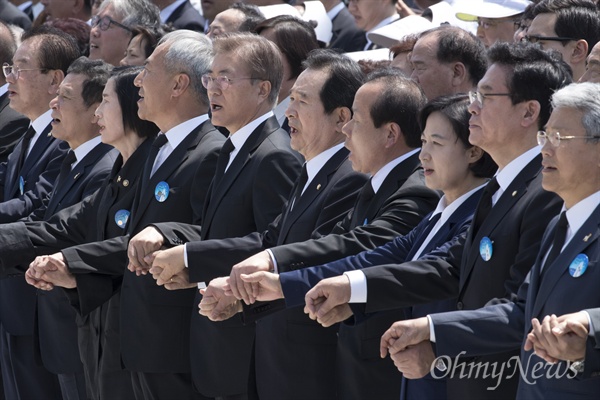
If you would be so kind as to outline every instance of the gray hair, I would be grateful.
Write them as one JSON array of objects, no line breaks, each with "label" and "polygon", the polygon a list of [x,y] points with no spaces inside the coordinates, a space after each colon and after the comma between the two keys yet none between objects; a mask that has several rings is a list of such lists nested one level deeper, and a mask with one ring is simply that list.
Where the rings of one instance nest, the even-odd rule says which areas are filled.
[{"label": "gray hair", "polygon": [[165,67],[167,71],[174,74],[183,73],[187,75],[190,79],[190,84],[191,88],[196,95],[196,99],[203,104],[208,104],[207,92],[202,83],[202,75],[206,74],[210,68],[212,61],[212,42],[203,34],[189,30],[176,30],[165,35],[158,44],[158,46],[163,44],[169,47],[164,56]]},{"label": "gray hair", "polygon": [[111,3],[115,11],[122,19],[121,23],[129,27],[133,27],[137,25],[146,26],[157,27],[161,24],[159,8],[149,0],[104,0],[99,8],[98,13],[100,13],[105,10]]},{"label": "gray hair", "polygon": [[582,124],[586,130],[586,134],[592,138],[594,142],[600,140],[600,135],[599,131],[600,123],[600,84],[596,83],[587,82],[583,83],[573,83],[559,90],[552,95],[552,104],[553,108],[565,107],[575,109],[583,113]]}]

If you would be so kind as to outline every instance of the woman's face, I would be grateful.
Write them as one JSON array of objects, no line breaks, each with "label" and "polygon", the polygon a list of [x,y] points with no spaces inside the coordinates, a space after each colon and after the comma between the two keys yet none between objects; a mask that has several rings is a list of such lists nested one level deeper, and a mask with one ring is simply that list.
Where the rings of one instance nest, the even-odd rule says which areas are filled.
[{"label": "woman's face", "polygon": [[463,143],[459,140],[449,120],[440,112],[432,112],[427,119],[425,128],[422,135],[422,145],[419,157],[423,167],[427,186],[432,189],[442,191],[447,195],[458,197],[466,192],[465,188],[472,173],[469,169],[469,164],[474,162],[480,157],[473,154],[481,152],[473,146],[465,147]]},{"label": "woman's face", "polygon": [[120,61],[120,66],[142,66],[144,63],[147,57],[145,53],[146,39],[140,34],[139,34],[132,38],[125,52],[124,57]]},{"label": "woman's face", "polygon": [[98,126],[100,127],[100,131],[102,142],[113,146],[118,149],[118,145],[123,141],[126,135],[123,122],[122,112],[115,89],[115,84],[114,79],[110,78],[108,81],[103,92],[101,104],[97,108],[95,113],[98,118]]}]

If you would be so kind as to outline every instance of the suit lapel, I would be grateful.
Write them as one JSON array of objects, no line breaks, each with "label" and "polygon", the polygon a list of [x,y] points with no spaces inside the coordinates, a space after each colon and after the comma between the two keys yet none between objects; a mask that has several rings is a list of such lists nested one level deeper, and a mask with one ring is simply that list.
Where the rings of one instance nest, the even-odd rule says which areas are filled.
[{"label": "suit lapel", "polygon": [[197,146],[201,140],[212,127],[209,121],[205,121],[189,133],[184,140],[180,143],[160,166],[151,178],[145,182],[141,182],[139,191],[134,202],[135,207],[132,211],[132,223],[127,225],[134,230],[146,209],[152,201],[155,201],[155,187],[160,182],[165,180],[168,184],[168,179],[171,175],[188,157],[189,151]]},{"label": "suit lapel", "polygon": [[[569,274],[568,270],[571,263],[575,257],[593,244],[597,246],[600,233],[600,225],[598,219],[598,214],[600,211],[599,205],[580,229],[575,234],[571,240],[557,258],[549,265],[545,265],[539,281],[539,289],[533,307],[532,316],[536,315],[540,312],[548,297],[553,291],[560,278],[565,274]],[[543,255],[546,253],[540,253],[539,263],[543,262]],[[553,235],[550,235],[549,242],[551,242]],[[539,274],[540,268],[536,268]],[[571,278],[575,280],[580,278]]]},{"label": "suit lapel", "polygon": [[231,163],[219,183],[215,186],[213,181],[211,185],[210,194],[207,198],[211,200],[206,208],[205,214],[203,217],[203,227],[202,232],[207,232],[215,212],[222,199],[226,194],[231,186],[243,169],[246,164],[251,158],[254,152],[267,137],[280,127],[275,117],[270,117],[256,128],[248,138]]},{"label": "suit lapel", "polygon": [[[462,289],[467,279],[480,256],[479,251],[479,243],[483,237],[491,235],[496,227],[501,223],[505,216],[514,206],[523,195],[525,195],[528,189],[529,182],[536,177],[541,168],[541,155],[534,158],[515,178],[507,188],[492,209],[475,236],[472,235],[473,230],[469,229],[467,240],[467,245],[465,253],[466,263],[463,261],[464,268],[460,274],[460,288]],[[477,248],[476,252],[473,247]]]},{"label": "suit lapel", "polygon": [[[347,159],[349,152],[344,146],[334,154],[314,177],[305,191],[298,200],[291,212],[286,212],[282,222],[282,227],[279,236],[278,242],[283,244],[290,229],[298,219],[324,190],[329,183],[330,176],[335,173],[342,163]],[[295,190],[295,185],[291,192],[292,194]]]}]

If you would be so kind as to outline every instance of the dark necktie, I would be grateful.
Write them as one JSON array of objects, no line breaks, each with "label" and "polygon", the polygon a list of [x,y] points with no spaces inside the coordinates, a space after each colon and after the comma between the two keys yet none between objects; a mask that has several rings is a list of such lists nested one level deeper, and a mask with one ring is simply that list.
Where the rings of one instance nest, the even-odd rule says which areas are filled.
[{"label": "dark necktie", "polygon": [[473,236],[474,238],[479,229],[489,214],[493,206],[492,199],[493,195],[497,192],[500,187],[498,183],[496,178],[494,176],[489,182],[486,186],[482,194],[479,206],[476,211],[473,223]]},{"label": "dark necktie", "polygon": [[34,136],[36,132],[32,125],[30,126],[28,130],[26,132],[23,138],[21,150],[18,161],[18,170],[20,174],[20,172],[25,161],[27,155],[27,151],[29,147],[31,140]]},{"label": "dark necktie", "polygon": [[162,146],[166,144],[168,140],[165,134],[159,134],[155,139],[150,149],[147,161],[145,168],[145,172],[144,176],[149,180],[154,163],[159,152]]},{"label": "dark necktie", "polygon": [[290,209],[290,212],[299,200],[302,194],[303,189],[306,184],[308,180],[308,176],[307,171],[306,164],[305,162],[302,168],[301,173],[298,179],[296,188],[293,196],[291,200],[292,201]]},{"label": "dark necktie", "polygon": [[71,171],[72,164],[77,160],[76,156],[74,151],[70,150],[67,154],[63,160],[59,174],[59,175],[56,181],[55,188],[63,184]]},{"label": "dark necktie", "polygon": [[565,242],[567,230],[568,230],[568,221],[566,217],[566,211],[563,211],[560,216],[555,228],[554,236],[553,238],[552,247],[544,264],[545,267],[551,265],[556,259],[560,254]]},{"label": "dark necktie", "polygon": [[231,150],[232,152],[235,148],[229,137],[224,143],[222,147],[218,158],[215,175],[213,189],[216,187],[222,178],[225,172],[225,170],[229,162]]},{"label": "dark necktie", "polygon": [[363,225],[368,222],[366,213],[372,200],[375,195],[372,185],[371,179],[370,178],[359,194],[356,204],[353,211],[352,220],[352,227],[355,227],[359,225]]}]

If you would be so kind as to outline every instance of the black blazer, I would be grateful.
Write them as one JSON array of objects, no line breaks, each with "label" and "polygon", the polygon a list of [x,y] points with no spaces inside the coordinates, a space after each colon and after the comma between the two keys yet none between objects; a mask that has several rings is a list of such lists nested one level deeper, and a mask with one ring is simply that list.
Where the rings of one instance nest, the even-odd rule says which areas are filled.
[{"label": "black blazer", "polygon": [[205,23],[204,19],[188,0],[187,0],[174,10],[165,23],[170,26],[176,29],[187,29],[203,33]]},{"label": "black blazer", "polygon": [[[121,355],[124,366],[131,371],[158,373],[189,373],[189,325],[195,289],[170,291],[158,286],[150,275],[139,277],[126,270],[127,262],[126,252],[128,241],[127,235],[115,238],[68,248],[62,251],[72,272],[78,274],[78,291],[80,312],[85,315],[111,298],[113,294],[113,276],[123,276],[121,291]],[[193,130],[168,157],[151,178],[148,178],[154,160],[148,160],[142,181],[138,187],[126,230],[128,235],[134,235],[151,223],[164,221],[201,222],[201,212],[209,185],[213,177],[219,150],[224,140],[223,136],[207,121]],[[159,182],[166,182],[170,185],[168,198],[163,203],[155,199],[155,188]]]},{"label": "black blazer", "polygon": [[362,51],[367,43],[367,40],[365,32],[356,27],[356,24],[354,18],[345,6],[332,21],[332,29],[333,35],[328,47],[332,49],[338,49],[344,52],[349,52]]},{"label": "black blazer", "polygon": [[[541,156],[537,156],[520,172],[494,206],[474,238],[470,229],[466,236],[449,248],[446,254],[423,261],[404,263],[401,267],[390,265],[364,270],[370,295],[366,307],[367,313],[392,307],[400,307],[414,302],[414,296],[423,297],[423,290],[414,291],[403,285],[403,290],[398,293],[398,282],[404,281],[410,270],[417,270],[436,290],[430,292],[431,300],[446,299],[458,296],[456,309],[475,309],[483,306],[492,299],[512,299],[535,261],[543,232],[548,222],[560,211],[561,201],[554,193],[544,191],[541,186]],[[459,379],[447,381],[449,397],[456,398],[467,396],[514,396],[516,388],[516,377],[504,379],[497,391],[490,393],[486,388],[495,385],[495,380]],[[493,241],[494,254],[487,263],[480,257],[479,244],[484,236]],[[511,353],[480,359],[488,362],[505,361],[515,354]],[[418,279],[412,271],[412,279]],[[455,287],[459,279],[458,293]]]},{"label": "black blazer", "polygon": [[[279,214],[299,173],[301,165],[298,154],[291,150],[289,134],[281,129],[275,117],[271,117],[257,127],[239,151],[218,185],[212,184],[205,206],[200,233],[202,240],[219,239],[244,236],[253,232],[264,232]],[[196,387],[203,395],[211,397],[247,393],[251,353],[254,339],[254,326],[244,326],[238,316],[227,321],[215,323],[198,314],[197,307],[201,297],[198,293],[192,309],[191,336],[191,353],[192,375]],[[172,223],[164,226],[157,225],[166,238],[177,236]],[[203,278],[198,272],[201,268],[190,269],[190,280],[198,282]],[[187,261],[191,266],[197,263],[192,257]],[[202,336],[202,340],[195,339]]]},{"label": "black blazer", "polygon": [[[299,269],[332,261],[383,245],[398,236],[407,234],[430,212],[435,208],[439,199],[439,194],[425,186],[423,172],[418,159],[418,154],[414,154],[396,166],[388,175],[363,215],[348,214],[342,222],[338,223],[331,234],[319,239],[280,246],[271,249],[277,261],[280,272]],[[361,225],[366,218],[368,225]]]},{"label": "black blazer", "polygon": [[6,93],[0,97],[0,164],[7,161],[8,157],[9,156],[27,128],[29,124],[29,119],[16,111],[9,107],[9,103],[8,94]]}]

